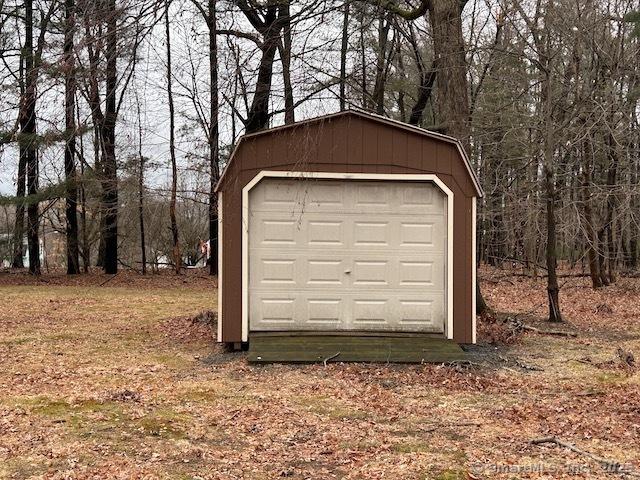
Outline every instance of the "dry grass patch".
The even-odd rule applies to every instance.
[[[424,479],[453,480],[471,475],[485,479],[540,478],[604,478],[599,465],[563,448],[529,445],[530,439],[553,434],[596,454],[621,460],[640,470],[640,388],[638,371],[624,370],[609,363],[619,345],[640,355],[640,316],[635,315],[640,280],[594,293],[583,287],[562,291],[566,315],[580,333],[576,339],[526,334],[509,347],[478,348],[479,367],[356,365],[247,365],[242,354],[228,354],[213,343],[214,314],[216,304],[215,281],[189,273],[182,278],[167,276],[140,278],[127,273],[99,286],[107,277],[95,275],[70,279],[57,275],[40,280],[12,275],[14,285],[0,276],[0,293],[5,301],[0,318],[0,478],[86,479],[91,478],[253,479]],[[540,281],[515,279],[490,285],[484,292],[494,307],[528,315],[536,323],[545,310],[533,308],[545,295]],[[510,465],[555,467],[553,473],[524,470],[516,474],[491,469]],[[577,475],[567,473],[566,468],[577,465],[589,467]],[[533,372],[520,368],[515,360],[544,369]],[[594,307],[606,302],[610,309]]]

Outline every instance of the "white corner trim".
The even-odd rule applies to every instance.
[[[310,172],[274,171],[267,171],[263,170],[256,174],[254,178],[246,184],[242,191],[242,341],[247,343],[249,330],[249,254],[248,250],[249,240],[249,192],[263,179],[267,177],[273,178],[312,179],[372,180],[386,181],[412,181],[431,182],[438,186],[447,197],[447,287],[446,291],[447,299],[447,318],[445,335],[447,339],[453,339],[454,325],[453,311],[454,307],[453,290],[453,259],[454,255],[453,246],[454,216],[454,194],[436,174],[390,174],[356,173]]]
[[[222,207],[223,199],[223,193],[219,191],[217,195],[218,219],[217,242],[217,251],[218,273],[217,283],[218,289],[218,303],[217,308],[218,312],[217,327],[217,341],[222,342],[223,315],[222,308],[222,292],[223,284],[222,280],[223,268],[222,245],[223,241],[223,205]]]
[[[477,328],[476,305],[477,298],[476,294],[477,288],[477,247],[476,243],[477,239],[477,197],[472,197],[472,213],[471,217],[472,225],[472,254],[471,258],[472,262],[472,303],[471,307],[472,323],[472,343],[477,344]]]

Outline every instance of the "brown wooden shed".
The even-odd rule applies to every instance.
[[[229,343],[247,342],[263,332],[300,332],[348,335],[422,334],[467,344],[476,342],[475,301],[476,268],[475,264],[476,200],[483,192],[459,140],[365,112],[350,110],[246,135],[240,139],[217,185],[219,212],[219,256],[220,260],[218,341]]]

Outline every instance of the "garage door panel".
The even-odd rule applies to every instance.
[[[353,312],[352,327],[357,330],[378,329],[385,329],[390,328],[391,317],[392,313],[389,310],[389,300],[372,295],[370,298],[356,298],[352,300]]]
[[[363,213],[370,212],[371,207],[376,207],[376,212],[413,215],[435,214],[440,215],[447,201],[435,187],[425,188],[426,182],[366,182],[302,179],[304,180],[270,180],[259,183],[250,194],[255,201],[251,212],[282,210],[285,206],[288,213],[334,212],[336,207],[354,213]]]
[[[320,298],[316,297],[307,298],[307,319],[306,323],[310,325],[329,325],[338,328],[342,322],[343,300],[337,296],[330,297],[326,296]]]
[[[400,298],[385,296],[384,290],[371,290],[363,294],[351,293],[345,294],[343,290],[328,291],[319,296],[316,290],[302,290],[291,296],[288,291],[253,294],[250,304],[252,311],[261,311],[259,323],[252,320],[252,330],[271,331],[294,330],[323,330],[390,331],[444,333],[444,317],[442,301],[430,295],[405,295]],[[442,290],[439,295],[444,296]]]
[[[423,287],[433,286],[438,279],[434,275],[434,271],[438,270],[433,261],[419,260],[412,260],[399,261],[399,275],[398,282],[400,286]]]
[[[428,332],[444,332],[445,319],[446,251],[446,213],[444,195],[430,183],[336,181],[263,180],[250,194],[249,239],[249,321],[251,330],[350,330]]]
[[[301,198],[308,198],[308,206],[313,209],[321,209],[324,207],[336,208],[345,207],[343,198],[344,194],[344,184],[335,182],[309,182],[308,187],[305,192],[306,183],[301,181],[300,185],[307,195],[300,195]]]
[[[282,246],[307,250],[346,249],[391,251],[396,249],[436,253],[443,253],[446,249],[446,229],[443,223],[443,215],[424,215],[420,217],[395,214],[394,215],[378,213],[374,216],[365,214],[341,213],[339,219],[335,218],[336,213],[313,213],[293,214],[289,212],[268,212],[254,213],[249,219],[254,236],[251,240],[253,248],[271,248],[280,250]]]
[[[377,208],[384,207],[391,208],[390,197],[394,193],[384,185],[379,183],[375,184],[367,183],[355,185],[356,192],[355,199],[355,207],[364,207],[368,208],[374,206]]]
[[[307,222],[307,229],[308,233],[307,242],[310,247],[326,247],[328,246],[335,247],[345,246],[344,229],[344,221],[330,221],[318,219],[309,219]]]
[[[382,247],[389,247],[390,226],[388,221],[364,221],[352,220],[353,226],[353,238],[352,245],[358,247],[367,247],[371,246]]]
[[[252,296],[252,301],[250,307],[253,311],[261,311],[260,323],[267,329],[272,329],[276,330],[284,328],[290,328],[295,327],[297,315],[296,306],[300,303],[299,299],[285,296],[256,294]]]
[[[353,286],[370,286],[374,285],[378,286],[389,285],[390,282],[393,282],[393,274],[390,260],[356,260],[353,261],[353,269],[349,271],[348,275],[352,277]]]
[[[276,245],[280,246],[285,244],[289,245],[296,244],[296,226],[293,220],[269,218],[270,219],[261,219],[259,223],[258,238],[260,243],[264,245]]]
[[[445,296],[443,290],[439,299],[438,296],[403,297],[398,300],[398,307],[400,314],[399,324],[404,330],[413,331],[443,332],[443,326],[444,320],[443,316],[444,306],[441,299]]]
[[[281,258],[276,259],[262,258],[260,261],[260,266],[257,270],[260,283],[265,284],[296,284],[296,260],[292,258],[283,259]]]
[[[345,280],[344,275],[344,266],[342,260],[336,260],[332,258],[313,258],[306,261],[306,277],[299,282],[300,287],[304,284],[311,285],[342,285]]]

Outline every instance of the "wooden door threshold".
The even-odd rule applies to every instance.
[[[346,362],[397,363],[442,363],[465,360],[465,353],[458,344],[441,336],[437,337],[422,335],[399,336],[361,335],[332,335],[324,334],[302,335],[290,335],[288,331],[287,334],[276,335],[250,334],[248,360],[254,363],[305,363]]]

